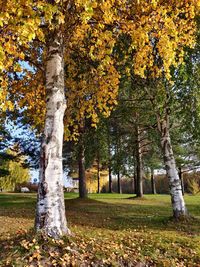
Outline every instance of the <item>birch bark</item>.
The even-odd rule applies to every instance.
[[[181,182],[182,191],[183,197],[185,192],[184,186],[184,182],[183,178],[182,169],[180,166],[178,169],[178,172],[179,178]]]
[[[173,211],[173,217],[176,219],[180,219],[181,217],[185,217],[187,214],[187,210],[185,204],[185,203],[182,192],[181,182],[179,178],[174,156],[172,148],[170,135],[169,130],[169,117],[166,113],[165,118],[161,119],[158,115],[157,121],[158,125],[158,129],[161,135],[161,145],[163,153],[163,157],[167,175],[169,182],[170,192]]]
[[[46,104],[47,109],[46,114],[43,139],[41,147],[40,168],[40,179],[39,183],[37,205],[35,226],[37,231],[41,230],[45,234],[54,238],[58,238],[66,234],[71,233],[67,226],[65,211],[63,187],[63,173],[62,158],[63,136],[64,129],[63,120],[66,107],[66,103],[64,89],[64,71],[63,40],[62,33],[58,30],[53,30],[49,34],[46,70],[46,91],[47,95]]]

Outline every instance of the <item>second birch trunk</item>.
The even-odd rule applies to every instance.
[[[184,198],[183,197],[181,183],[176,166],[175,160],[172,148],[169,130],[169,117],[167,114],[163,120],[159,116],[157,120],[158,124],[158,129],[161,135],[161,146],[163,154],[163,158],[169,183],[171,199],[173,211],[173,217],[177,219],[181,219],[179,218],[184,217],[187,215],[187,210],[185,204]]]

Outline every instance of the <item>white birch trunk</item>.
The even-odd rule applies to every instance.
[[[171,144],[171,142],[169,130],[169,119],[167,114],[166,118],[161,120],[159,117],[158,122],[158,130],[160,131],[161,135],[161,145],[163,153],[163,157],[167,175],[169,182],[170,192],[173,211],[173,217],[177,219],[181,219],[179,218],[184,217],[187,215],[187,210],[185,204],[185,203],[182,192],[181,182],[179,178],[178,172],[176,168],[176,165],[174,156]]]
[[[62,158],[63,136],[64,127],[63,123],[63,119],[66,107],[66,103],[64,89],[64,77],[63,44],[63,40],[62,33],[56,30],[49,34],[46,71],[46,85],[47,99],[46,106],[47,108],[45,121],[44,134],[41,148],[40,169],[40,177],[38,193],[37,208],[35,226],[37,231],[41,230],[45,234],[54,238],[58,238],[66,234],[71,233],[67,227],[65,212],[63,185],[63,173]]]

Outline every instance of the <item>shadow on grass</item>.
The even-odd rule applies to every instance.
[[[65,200],[67,218],[70,225],[82,226],[108,229],[111,230],[119,230],[148,228],[150,230],[175,230],[198,234],[200,233],[199,225],[200,221],[198,220],[191,220],[191,223],[183,223],[185,222],[176,223],[170,220],[171,210],[170,204],[159,202],[159,199],[156,203],[150,202],[145,199],[138,202],[138,198],[130,199],[121,199],[113,204],[106,200],[102,201],[89,198],[86,199],[74,198]],[[9,195],[0,195],[0,216],[4,216],[12,218],[22,218],[33,219],[35,215],[35,209],[36,199],[34,195],[7,194]],[[188,205],[188,209],[193,211],[193,215],[199,215],[195,213],[198,209],[198,204],[196,205]]]
[[[6,194],[0,194],[0,208],[3,207],[9,207],[19,205],[21,204],[28,205],[30,204],[31,205],[36,202],[36,194],[22,194],[18,193],[12,194],[14,193],[10,193]]]
[[[99,228],[103,228],[113,230],[117,230],[136,229],[147,228],[150,230],[163,230],[182,231],[186,232],[190,234],[195,233],[195,234],[200,233],[199,225],[200,221],[199,219],[194,219],[190,220],[190,223],[186,222],[176,222],[170,219],[171,211],[170,205],[165,207],[157,205],[145,205],[145,202],[141,205],[135,204],[133,199],[129,204],[118,203],[114,204],[108,203],[91,199],[78,199],[66,200],[66,207],[67,217],[70,223],[74,225],[86,226]],[[198,207],[193,207],[194,210]]]

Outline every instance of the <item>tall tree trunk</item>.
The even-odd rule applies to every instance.
[[[176,167],[175,159],[174,156],[172,148],[169,130],[169,116],[167,112],[166,113],[165,118],[160,119],[160,116],[157,116],[158,129],[161,135],[161,144],[163,155],[164,162],[169,183],[173,213],[174,218],[178,219],[182,217],[187,215],[187,211],[184,200],[182,192],[181,184]]]
[[[54,238],[58,238],[65,234],[69,234],[70,232],[67,226],[65,211],[63,188],[63,171],[62,158],[63,136],[64,127],[63,123],[63,119],[66,107],[66,103],[64,89],[64,72],[63,39],[62,34],[59,30],[55,30],[49,33],[46,72],[46,92],[47,96],[46,103],[46,114],[43,139],[41,147],[39,184],[35,225],[37,231],[42,230],[42,232]]]
[[[109,191],[108,189],[109,193],[112,193],[112,171],[110,162],[108,167],[109,175]]]
[[[79,197],[82,198],[87,198],[87,185],[86,181],[85,166],[85,149],[83,141],[83,136],[81,136],[79,142],[79,153],[78,157],[79,173]]]
[[[134,194],[138,195],[137,194],[137,176],[136,161],[136,152],[134,149],[133,159],[134,157],[134,175],[133,179],[134,179],[133,183],[134,187],[134,192],[133,190]]]
[[[97,193],[100,193],[100,162],[99,151],[97,154]]]
[[[118,169],[117,175],[117,179],[118,189],[118,193],[121,194],[122,193],[121,182],[120,172]]]
[[[112,169],[111,165],[112,166],[111,151],[110,136],[109,129],[108,132],[108,163],[109,179],[109,187],[108,192],[111,193],[112,193]]]
[[[151,168],[151,184],[152,194],[156,194],[156,188],[155,181],[154,170],[155,169]]]
[[[143,184],[142,167],[142,159],[141,142],[141,136],[140,130],[137,124],[136,127],[136,168],[137,186],[137,192],[136,196],[139,197],[143,197]]]
[[[185,191],[183,178],[181,166],[180,168],[179,166],[178,170],[179,178],[181,182],[182,193],[184,196]]]
[[[122,165],[121,154],[121,137],[119,128],[117,128],[117,132],[116,147],[117,165],[116,171],[117,177],[117,191],[120,195],[122,193],[121,184],[121,180],[120,173]]]
[[[134,181],[134,195],[135,193],[137,197],[137,177],[135,172]]]

